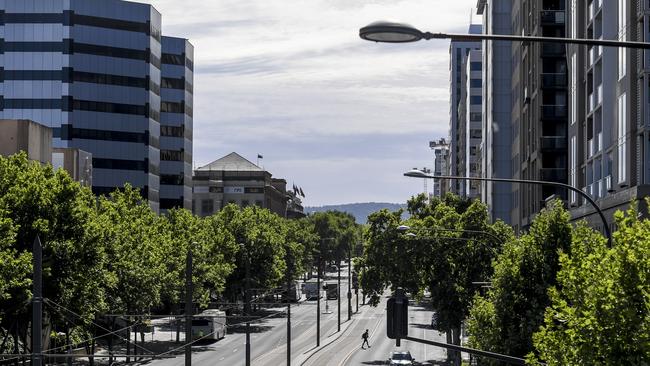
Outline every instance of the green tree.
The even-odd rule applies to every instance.
[[[20,324],[28,324],[29,310],[25,305],[32,293],[26,288],[30,281],[27,276],[32,277],[30,260],[33,240],[38,236],[43,244],[43,283],[44,295],[49,301],[45,309],[47,316],[51,317],[54,328],[64,328],[65,318],[73,318],[86,327],[96,315],[106,309],[103,291],[105,254],[91,223],[95,220],[95,199],[91,192],[73,181],[64,170],[54,171],[51,166],[27,160],[26,154],[22,153],[9,157],[0,157],[0,225],[7,234],[2,240],[2,255],[8,262],[2,261],[10,270],[1,270],[12,279],[0,302],[2,313],[12,313],[11,321],[18,320]],[[2,326],[7,329],[12,327],[3,320]],[[22,335],[26,334],[23,326]]]
[[[225,207],[215,215],[214,220],[218,221],[229,231],[238,247],[237,253],[235,257],[235,270],[227,277],[225,295],[232,299],[243,298],[244,293],[247,261],[250,261],[250,268],[251,288],[260,293],[268,292],[283,284],[286,268],[285,258],[286,254],[284,245],[286,234],[286,228],[283,224],[283,219],[266,209],[262,209],[255,206],[250,206],[243,209],[231,204]]]
[[[636,210],[631,210],[625,215],[619,211],[615,216],[619,230],[614,233],[614,248],[607,248],[606,241],[601,235],[582,225],[577,228],[570,250],[560,255],[560,270],[557,275],[557,284],[549,290],[551,305],[546,311],[543,326],[534,336],[534,344],[540,359],[550,365],[650,365],[650,220],[638,220]]]
[[[562,206],[561,201],[554,201],[548,209],[542,210],[532,223],[530,232],[517,239],[507,242],[494,264],[494,272],[491,289],[485,298],[477,298],[470,312],[469,321],[470,342],[472,346],[481,349],[523,358],[533,350],[532,336],[539,328],[543,321],[545,308],[550,304],[548,289],[557,283],[556,275],[559,269],[559,253],[568,249],[572,240],[572,228],[569,214]],[[486,363],[492,363],[487,359],[482,361]]]
[[[238,249],[233,237],[220,221],[216,220],[212,217],[200,218],[185,209],[171,209],[162,218],[161,235],[166,238],[159,244],[169,244],[162,247],[166,268],[166,274],[167,278],[163,281],[162,298],[167,307],[172,307],[184,299],[185,288],[186,256],[191,245],[193,258],[193,294],[194,300],[204,307],[213,299],[223,292],[226,278],[231,274],[234,269],[233,258]]]
[[[512,237],[512,230],[501,222],[489,224],[486,206],[479,202],[466,200],[453,195],[447,195],[441,199],[427,200],[421,195],[410,199],[407,205],[411,218],[406,222],[412,231],[411,236],[397,230],[401,223],[401,212],[380,211],[370,216],[363,257],[359,262],[361,269],[361,285],[373,305],[378,303],[385,287],[390,286],[394,289],[400,287],[420,297],[426,289],[430,291],[433,305],[437,313],[438,329],[447,333],[449,341],[459,345],[461,324],[468,314],[474,296],[480,288],[473,283],[484,281],[492,275],[491,263],[503,242]],[[459,356],[451,353],[457,365],[460,361]]]

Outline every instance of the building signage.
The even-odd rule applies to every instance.
[[[245,189],[243,188],[245,187],[224,187],[224,193],[229,194],[244,194]]]

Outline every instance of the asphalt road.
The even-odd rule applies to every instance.
[[[277,312],[278,314],[262,320],[251,325],[251,365],[286,365],[286,306],[275,308],[268,309],[268,313]],[[223,339],[217,342],[197,345],[192,348],[192,364],[197,366],[228,365],[245,365],[245,339],[244,326],[239,327],[231,327],[228,335]],[[292,360],[298,360],[308,352],[315,350],[316,342],[316,301],[303,301],[298,305],[292,304],[291,314],[292,330]],[[321,347],[329,336],[336,335],[337,327],[337,300],[328,300],[330,314],[321,314]],[[347,322],[347,268],[343,266],[341,281],[341,318],[343,330]],[[184,356],[180,355],[173,358],[150,361],[147,365],[158,366],[173,366],[184,365]],[[336,273],[328,273],[329,277],[328,282],[336,282]],[[321,312],[326,311],[326,302],[324,296],[321,300]],[[355,303],[355,294],[352,295],[353,312],[356,308]],[[362,306],[359,312],[368,311],[369,306]]]
[[[304,365],[323,366],[366,365],[386,365],[390,354],[394,350],[408,350],[419,364],[437,364],[446,358],[446,350],[408,341],[401,341],[401,347],[395,347],[395,341],[386,337],[386,298],[384,298],[378,307],[368,309],[353,320],[353,324],[343,336],[333,343],[313,355]],[[409,309],[410,324],[409,335],[414,337],[445,342],[445,336],[430,328],[430,323],[432,311],[420,306],[412,305]],[[371,348],[361,349],[362,340],[361,336],[365,329],[369,330]]]

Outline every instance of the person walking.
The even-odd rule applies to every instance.
[[[363,342],[362,345],[362,349],[365,349],[365,345],[367,344],[369,349],[371,347],[368,341],[369,336],[369,332],[367,328],[364,333],[362,335]]]

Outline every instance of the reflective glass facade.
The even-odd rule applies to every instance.
[[[154,210],[159,211],[161,200],[161,119],[168,125],[181,128],[185,131],[178,151],[186,151],[180,164],[188,164],[187,175],[191,170],[191,115],[174,119],[161,112],[161,94],[166,96],[165,102],[180,103],[183,111],[192,111],[191,88],[189,95],[183,90],[177,95],[161,88],[163,63],[164,58],[161,31],[161,14],[149,5],[117,0],[90,1],[86,0],[0,0],[0,119],[29,119],[54,129],[53,146],[77,148],[93,153],[93,189],[96,194],[105,193],[129,183],[141,190]],[[168,53],[184,61],[179,71],[168,71],[169,77],[165,85],[179,87],[178,78],[192,84],[193,53],[191,45],[185,40],[172,39]],[[190,195],[179,195],[186,198],[191,203]],[[177,147],[171,143],[166,150]]]
[[[160,124],[161,128],[160,139],[161,156],[160,169],[161,174],[160,203],[161,211],[176,207],[192,210],[192,143],[193,121],[193,60],[194,56],[193,47],[186,39],[167,37],[162,37],[162,64]]]

